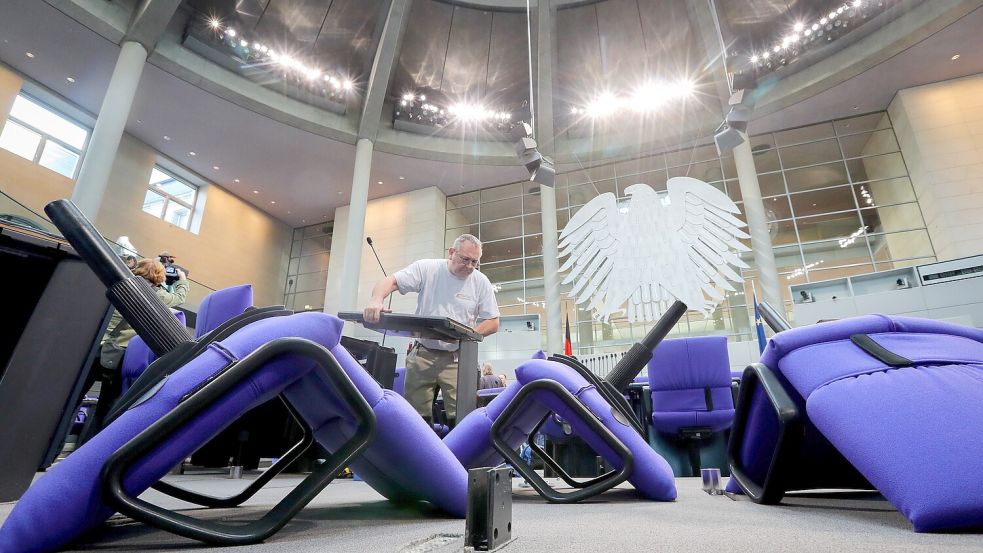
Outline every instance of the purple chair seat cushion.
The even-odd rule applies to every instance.
[[[664,340],[656,347],[648,366],[648,380],[652,403],[652,425],[657,431],[672,435],[688,427],[708,427],[715,432],[725,430],[732,425],[734,410],[729,363],[725,336],[710,336]],[[708,405],[706,397],[707,388],[710,392],[712,410]]]
[[[512,382],[494,399],[486,406],[474,410],[458,423],[444,438],[444,443],[457,459],[467,468],[496,466],[504,462],[504,458],[493,448],[491,438],[491,426],[522,386],[519,382]],[[531,409],[515,420],[505,431],[505,441],[515,448],[528,438],[535,426],[547,413],[547,409]]]

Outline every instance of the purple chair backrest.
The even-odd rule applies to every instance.
[[[709,336],[665,340],[656,347],[648,364],[648,380],[652,398],[653,424],[658,431],[673,432],[685,426],[709,426],[716,431],[729,427],[734,408],[731,390],[731,379],[726,336]],[[717,412],[714,416],[706,416],[710,411]]]
[[[195,330],[195,338],[199,338],[230,319],[240,314],[253,305],[253,291],[250,283],[227,288],[210,293],[201,302],[197,315]]]

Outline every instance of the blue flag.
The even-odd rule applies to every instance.
[[[752,295],[754,306],[754,315],[755,325],[759,349],[759,353],[763,353],[767,343],[764,326],[764,323],[759,310],[755,290],[752,288]]]

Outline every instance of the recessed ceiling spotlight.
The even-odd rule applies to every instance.
[[[960,54],[956,54],[951,57],[952,62],[953,61],[957,60],[960,58]]]
[[[856,105],[851,109],[855,110],[859,110],[859,106],[857,105]]]
[[[382,185],[383,183],[383,181],[377,181],[378,186],[379,185]]]
[[[167,135],[164,135],[163,138],[166,141],[170,141],[171,139],[171,137]]]
[[[136,121],[137,124],[142,124],[142,120],[138,119]]]
[[[240,181],[241,180],[237,178],[235,179],[234,180],[235,183],[239,183]]]
[[[70,76],[68,77],[66,77],[66,81],[70,83],[75,83],[76,81],[76,79]]]
[[[342,195],[343,193],[342,191],[338,191],[337,193],[338,195]]]
[[[26,57],[33,59],[34,57],[35,59],[35,54],[31,52],[27,52],[25,53]]]
[[[306,222],[306,219],[302,219],[302,223]]]
[[[220,167],[218,166],[213,166],[213,170],[220,170]]]
[[[273,204],[276,204],[276,201],[272,201],[269,203]]]
[[[192,151],[190,151],[189,154],[191,156],[195,156],[197,155],[196,152]]]
[[[401,176],[397,177],[400,179],[398,180],[405,180],[405,177]]]

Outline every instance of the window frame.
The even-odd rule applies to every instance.
[[[80,150],[74,147],[52,135],[41,130],[35,126],[15,116],[11,113],[7,113],[4,124],[0,129],[1,134],[6,128],[6,123],[10,121],[39,135],[41,138],[30,161],[47,169],[62,175],[67,176],[41,164],[40,160],[44,154],[46,144],[50,141],[63,148],[78,155],[78,160],[70,179],[76,180],[80,171],[84,157],[92,136],[93,129],[74,118],[69,116],[35,96],[21,90],[17,95],[34,104],[55,116],[81,128],[87,132]],[[18,156],[22,156],[4,148],[5,150]]]
[[[152,177],[153,171],[157,171],[194,190],[194,196],[190,203],[183,200],[161,189],[158,183],[152,183],[149,178],[146,187],[146,192],[151,192],[164,198],[164,202],[159,215],[150,212],[145,209],[147,193],[144,194],[141,212],[186,231],[193,232],[193,224],[196,214],[202,187],[190,182],[186,179],[177,175],[172,171],[164,167],[159,163],[155,163],[151,172]],[[178,225],[166,219],[167,209],[172,200],[189,211],[187,222],[183,225]]]

